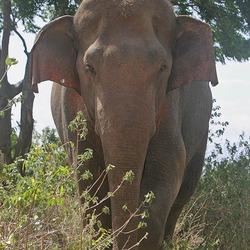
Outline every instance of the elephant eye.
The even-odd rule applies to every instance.
[[[85,64],[85,69],[93,75],[96,75],[96,71],[95,71],[94,67],[87,62]]]
[[[160,72],[164,72],[167,68],[167,65],[165,64],[161,66],[160,71]]]

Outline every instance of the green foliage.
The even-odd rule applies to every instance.
[[[46,127],[41,134],[35,133],[32,148],[25,159],[18,158],[13,164],[5,165],[0,173],[0,222],[0,249],[40,249],[70,249],[81,249],[88,250],[92,249],[101,250],[112,245],[113,239],[123,232],[126,228],[127,224],[135,217],[139,217],[142,219],[134,230],[148,226],[142,220],[149,217],[148,208],[154,198],[152,191],[145,195],[145,199],[135,211],[130,211],[124,207],[124,212],[128,212],[128,219],[120,229],[114,232],[109,229],[103,228],[100,217],[103,215],[110,215],[110,209],[103,203],[108,199],[115,196],[117,192],[125,182],[132,183],[134,176],[133,171],[128,171],[122,179],[116,190],[107,193],[105,197],[98,197],[98,191],[102,186],[107,174],[115,168],[111,164],[104,170],[96,181],[90,185],[80,194],[78,194],[76,185],[78,181],[73,178],[78,172],[78,168],[85,168],[85,163],[92,158],[92,150],[86,149],[85,154],[77,156],[77,163],[72,166],[68,167],[65,160],[67,158],[64,150],[55,134],[55,130],[51,130]],[[78,136],[78,141],[86,137],[86,124],[82,113],[78,113],[77,117],[71,122],[70,127],[74,129]],[[87,168],[81,176],[85,181],[93,180],[93,175]],[[24,167],[26,175],[23,178],[18,171],[19,162]],[[136,245],[146,238],[147,234],[145,234]],[[77,148],[73,149],[77,152]]]
[[[238,144],[234,143],[226,142],[226,148],[224,154],[228,155],[227,157],[221,156],[221,160],[218,160],[218,157],[212,156],[208,157],[205,170],[198,192],[200,192],[206,201],[206,214],[205,218],[206,225],[204,229],[204,233],[209,235],[209,240],[213,239],[217,239],[218,245],[221,249],[249,249],[250,245],[249,229],[250,227],[250,166],[250,146],[249,139],[245,139],[244,134],[240,135]],[[219,148],[218,155],[223,151]]]
[[[214,143],[216,146],[217,144],[218,139],[221,139],[226,129],[226,128],[229,124],[230,123],[226,121],[226,122],[221,121],[221,117],[222,115],[220,111],[221,107],[218,105],[216,105],[216,101],[217,100],[213,99],[213,105],[212,112],[210,120],[210,125],[208,137],[208,140],[210,144]]]
[[[128,171],[128,173],[127,171],[123,178],[123,181],[128,183],[131,184],[132,184],[133,181],[135,176],[133,172],[132,171]]]
[[[11,156],[14,160],[15,152],[15,145],[17,144],[18,138],[17,132],[17,128],[12,128],[11,137]]]
[[[86,120],[82,112],[83,111],[79,111],[74,119],[70,122],[69,126],[68,126],[71,131],[77,133],[77,136],[78,140],[85,140],[88,132]]]
[[[3,80],[6,75],[8,71],[11,67],[12,66],[17,64],[18,62],[15,58],[11,58],[7,57],[5,60],[6,69],[5,70],[4,74],[1,76],[0,81],[0,89],[2,85],[1,85]]]
[[[144,200],[135,211],[130,211],[127,205],[123,205],[123,211],[128,214],[128,221],[121,227],[119,232],[114,232],[103,228],[100,215],[110,215],[110,209],[103,203],[114,196],[121,186],[125,183],[133,181],[134,174],[130,171],[126,173],[115,191],[107,193],[105,197],[98,197],[98,192],[107,174],[115,168],[111,164],[103,171],[98,180],[90,186],[79,196],[76,191],[76,182],[73,177],[76,173],[77,169],[73,167],[68,167],[65,161],[66,155],[55,134],[55,130],[46,129],[40,134],[35,134],[32,149],[25,159],[18,159],[12,164],[4,166],[0,173],[0,249],[54,249],[97,249],[101,250],[111,245],[114,238],[125,230],[126,224],[134,217],[140,218],[136,230],[147,227],[145,220],[149,217],[148,208],[152,203],[155,197],[152,192],[145,194]],[[231,143],[227,140],[224,147],[217,142],[206,158],[204,171],[198,189],[185,208],[179,220],[171,249],[182,250],[207,249],[205,250],[249,249],[250,245],[249,229],[250,225],[250,204],[249,200],[250,188],[250,141],[243,133],[239,138],[238,143]],[[93,155],[91,150],[87,148],[85,156],[78,156],[78,164],[84,166],[85,162],[91,159]],[[26,176],[22,178],[17,170],[17,166],[20,161],[24,164],[26,171]],[[75,125],[75,131],[84,131],[83,126],[84,117],[80,114],[76,119],[80,125],[80,129]],[[92,174],[87,168],[81,177],[88,181],[94,179]],[[220,116],[218,106],[213,113],[214,119]],[[147,233],[139,240],[138,244],[147,237]],[[79,204],[80,199],[85,199],[84,205]],[[213,144],[217,137],[210,139]],[[223,127],[224,122],[218,124]],[[210,135],[217,135],[211,131]],[[170,249],[167,245],[165,249]]]
[[[0,228],[1,232],[0,241],[0,249],[29,249],[30,246],[34,247],[46,242],[52,246],[61,245],[60,241],[65,240],[68,225],[64,218],[69,212],[65,207],[70,207],[73,211],[78,203],[74,200],[74,196],[76,189],[75,184],[71,179],[72,172],[65,163],[65,153],[63,149],[56,144],[48,142],[49,135],[48,130],[42,134],[43,142],[38,138],[26,159],[17,159],[13,164],[5,165],[0,175],[1,182],[0,185],[0,219],[1,223]],[[23,177],[18,173],[17,166],[19,161],[22,161],[26,169],[27,176]],[[40,241],[34,240],[39,237]]]
[[[224,148],[220,144],[216,142],[214,148],[206,158],[204,171],[195,194],[184,210],[179,220],[176,231],[173,244],[173,249],[212,249],[218,249],[222,250],[233,249],[245,250],[250,248],[250,239],[249,235],[250,221],[250,138],[245,139],[244,132],[239,138],[238,143],[231,143],[227,140]]]
[[[212,27],[214,38],[216,59],[221,62],[225,63],[225,59],[231,59],[239,61],[244,61],[249,59],[250,55],[250,41],[249,37],[250,33],[250,2],[247,0],[244,1],[240,0],[217,1],[205,0],[171,0],[178,14],[191,15],[204,21]],[[12,0],[12,22],[16,28],[21,21],[25,31],[33,33],[37,32],[39,28],[35,22],[35,17],[40,17],[45,23],[59,16],[67,14],[73,15],[78,5],[78,1],[74,0],[31,0],[27,1],[19,0]],[[2,11],[0,7],[0,18],[2,15]],[[0,30],[3,24],[0,21]]]
[[[78,1],[68,0],[31,0],[27,1],[19,0],[12,0],[12,6],[13,22],[16,27],[20,21],[23,26],[25,31],[33,33],[38,32],[39,28],[35,23],[35,17],[40,17],[45,23],[59,16],[66,15],[66,14],[73,15],[78,5]]]
[[[18,103],[22,102],[22,97],[21,95],[19,96],[14,98],[10,100],[11,99],[7,100],[7,105],[1,110],[0,111],[0,119],[4,117],[5,117],[5,112],[10,109],[11,109],[13,105],[17,105]]]
[[[18,60],[14,58],[11,58],[7,57],[5,61],[6,65],[10,67],[13,65],[16,65],[18,62]]]
[[[4,117],[5,117],[5,112],[10,109],[11,109],[12,106],[17,104],[17,103],[21,102],[22,98],[21,96],[14,98],[10,100],[7,100],[7,105],[1,110],[0,111],[0,119]],[[18,64],[18,60],[14,59],[16,58],[11,58],[7,57],[5,60],[6,68],[4,73],[2,77],[1,75],[0,82],[0,89],[2,86],[2,82],[4,78],[8,72],[11,67],[17,64]]]

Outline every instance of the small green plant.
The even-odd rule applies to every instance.
[[[21,95],[20,97],[14,98],[10,100],[8,100],[8,102],[6,106],[1,110],[0,111],[0,118],[3,118],[5,116],[5,112],[10,109],[13,105],[15,105],[20,102],[21,102],[22,98]],[[15,58],[11,58],[7,57],[5,61],[5,63],[7,67],[3,75],[0,80],[0,89],[2,86],[2,82],[4,78],[8,72],[9,70],[12,66],[17,64],[18,62]]]
[[[144,196],[144,200],[136,210],[131,212],[125,203],[123,209],[124,213],[128,213],[128,220],[115,232],[103,228],[100,218],[103,214],[110,214],[110,209],[103,203],[114,196],[124,183],[132,183],[134,176],[133,172],[127,171],[115,191],[107,193],[105,197],[98,197],[98,191],[101,187],[109,172],[114,170],[115,166],[110,165],[100,174],[99,178],[80,195],[77,192],[77,181],[72,177],[76,175],[78,169],[94,156],[92,150],[88,149],[81,155],[76,154],[76,164],[72,167],[67,164],[67,156],[54,131],[47,128],[41,134],[35,133],[32,148],[25,159],[18,158],[13,164],[3,166],[0,173],[0,250],[25,249],[54,249],[83,250],[102,249],[112,245],[113,239],[126,230],[126,225],[135,217],[139,218],[138,224],[134,231],[138,230],[143,227],[147,227],[146,220],[149,216],[148,209],[154,198],[154,194],[150,192]],[[249,201],[250,187],[250,146],[249,141],[243,133],[239,138],[238,143],[231,143],[227,140],[224,149],[216,144],[213,150],[206,156],[205,167],[197,191],[185,207],[177,225],[171,248],[166,245],[166,249],[181,250],[192,250],[197,249],[204,250],[250,249],[250,238],[248,233],[250,226],[250,205]],[[74,121],[75,132],[84,134],[78,137],[78,142],[86,137],[87,128],[81,113]],[[93,175],[87,168],[80,177],[86,181],[93,180]],[[26,176],[22,177],[16,168],[20,161],[24,164],[26,171]],[[147,232],[131,249],[136,246],[147,237]],[[83,204],[79,201],[86,200]]]
[[[17,64],[18,62],[15,58],[11,58],[7,57],[5,61],[5,63],[7,67],[3,76],[1,77],[0,82],[0,86],[1,88],[1,83],[4,78],[11,67],[12,66]]]
[[[131,211],[124,205],[124,212],[129,213],[128,219],[121,228],[114,232],[103,227],[100,218],[103,214],[110,214],[110,209],[103,203],[108,199],[114,196],[124,183],[132,183],[134,176],[133,172],[129,171],[125,174],[120,184],[114,192],[107,193],[105,197],[100,198],[97,194],[107,176],[108,172],[113,171],[114,166],[108,165],[104,171],[94,183],[86,188],[80,196],[77,191],[77,182],[74,177],[80,167],[93,157],[92,149],[88,149],[81,155],[76,155],[77,162],[73,167],[67,165],[67,157],[63,146],[60,146],[59,140],[55,135],[55,131],[47,128],[40,134],[34,132],[34,140],[31,150],[24,159],[19,158],[12,164],[4,166],[0,173],[0,249],[8,250],[15,249],[38,249],[101,250],[112,245],[113,239],[125,230],[127,224],[135,217],[141,218],[135,231],[146,226],[145,219],[149,216],[147,208],[152,202],[155,196],[151,192],[145,195],[145,199],[135,211]],[[87,133],[87,130],[83,115],[81,114],[73,121],[77,133]],[[87,169],[80,177],[87,181],[93,178],[92,173]],[[26,174],[23,178],[16,168],[21,160],[25,170]],[[146,238],[147,234],[145,234],[131,249],[139,244]],[[78,139],[83,140],[86,135],[81,134]],[[84,198],[85,203],[81,203]]]
[[[244,133],[239,136],[239,143],[231,143],[227,140],[223,153],[223,147],[219,148],[216,154],[212,151],[207,155],[203,174],[200,181],[198,188],[188,204],[184,208],[177,225],[173,241],[173,246],[171,249],[177,250],[181,249],[186,250],[192,249],[211,250],[218,249],[222,250],[233,249],[239,249],[241,250],[250,249],[250,239],[249,235],[250,221],[250,204],[249,200],[250,188],[250,148],[249,139],[245,139]],[[165,249],[170,249],[167,245]],[[217,145],[214,150],[217,150]]]
[[[71,171],[65,163],[65,153],[63,148],[54,143],[39,144],[42,142],[36,141],[26,159],[17,159],[13,164],[5,165],[0,175],[1,182],[0,193],[0,211],[1,231],[0,241],[4,249],[30,249],[31,246],[37,246],[49,238],[57,238],[58,242],[67,230],[64,219],[61,224],[61,229],[57,228],[57,224],[63,217],[64,213],[68,213],[65,208],[69,202],[71,208],[76,206],[73,198],[76,190],[75,184],[71,178]],[[18,161],[22,161],[26,169],[26,176],[21,177],[17,169]],[[35,241],[39,238],[39,242]]]

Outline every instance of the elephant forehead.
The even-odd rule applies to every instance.
[[[138,13],[138,11],[142,10],[142,6],[146,7],[146,2],[149,0],[83,0],[79,8],[80,12],[82,10],[88,10],[96,12],[102,11],[100,12],[108,14],[110,15],[117,14],[126,16],[134,13]]]
[[[129,16],[135,13],[139,14],[138,13],[142,10],[143,3],[144,5],[146,2],[146,0],[111,0],[113,1],[109,1],[110,7],[111,12],[125,17]]]
[[[110,36],[118,32],[121,34],[125,35],[127,40],[130,33],[134,39],[135,38],[134,34],[136,33],[138,37],[150,36],[156,27],[164,27],[165,31],[170,29],[171,31],[175,26],[175,16],[172,10],[172,7],[169,1],[161,0],[83,0],[74,18],[74,21],[76,33],[80,40],[87,44],[90,44],[103,34]]]
[[[81,19],[80,17],[85,17],[85,22],[88,22],[88,19],[92,19],[100,17],[105,18],[111,18],[122,17],[127,18],[132,16],[136,16],[146,13],[148,17],[162,15],[166,17],[166,12],[168,17],[170,13],[171,18],[173,18],[172,7],[169,1],[165,0],[83,0],[80,6],[77,11],[76,16]]]

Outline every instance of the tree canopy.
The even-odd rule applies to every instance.
[[[39,17],[46,22],[51,20],[59,16],[67,14],[74,14],[77,7],[78,6],[77,1],[67,0],[31,0],[27,1],[19,0],[12,0],[12,11],[13,23],[16,25],[22,23],[23,27],[26,32],[33,32],[33,33],[38,31],[39,27],[37,27],[35,21],[35,17]]]
[[[239,61],[247,60],[250,56],[250,0],[178,0],[171,0],[177,14],[186,15],[190,15],[200,19],[208,23],[212,28],[214,37],[216,57],[217,61],[225,62],[225,59],[231,59]],[[22,24],[25,31],[34,33],[38,31],[39,27],[36,26],[35,17],[39,17],[46,22],[59,16],[66,14],[74,14],[75,11],[80,1],[74,0],[30,0],[26,1],[20,0],[11,0],[11,13],[13,28],[17,28],[18,24]],[[0,20],[0,29],[3,29],[3,17]],[[1,3],[0,16],[1,17],[3,16],[2,5]],[[2,2],[7,0],[1,0]]]

